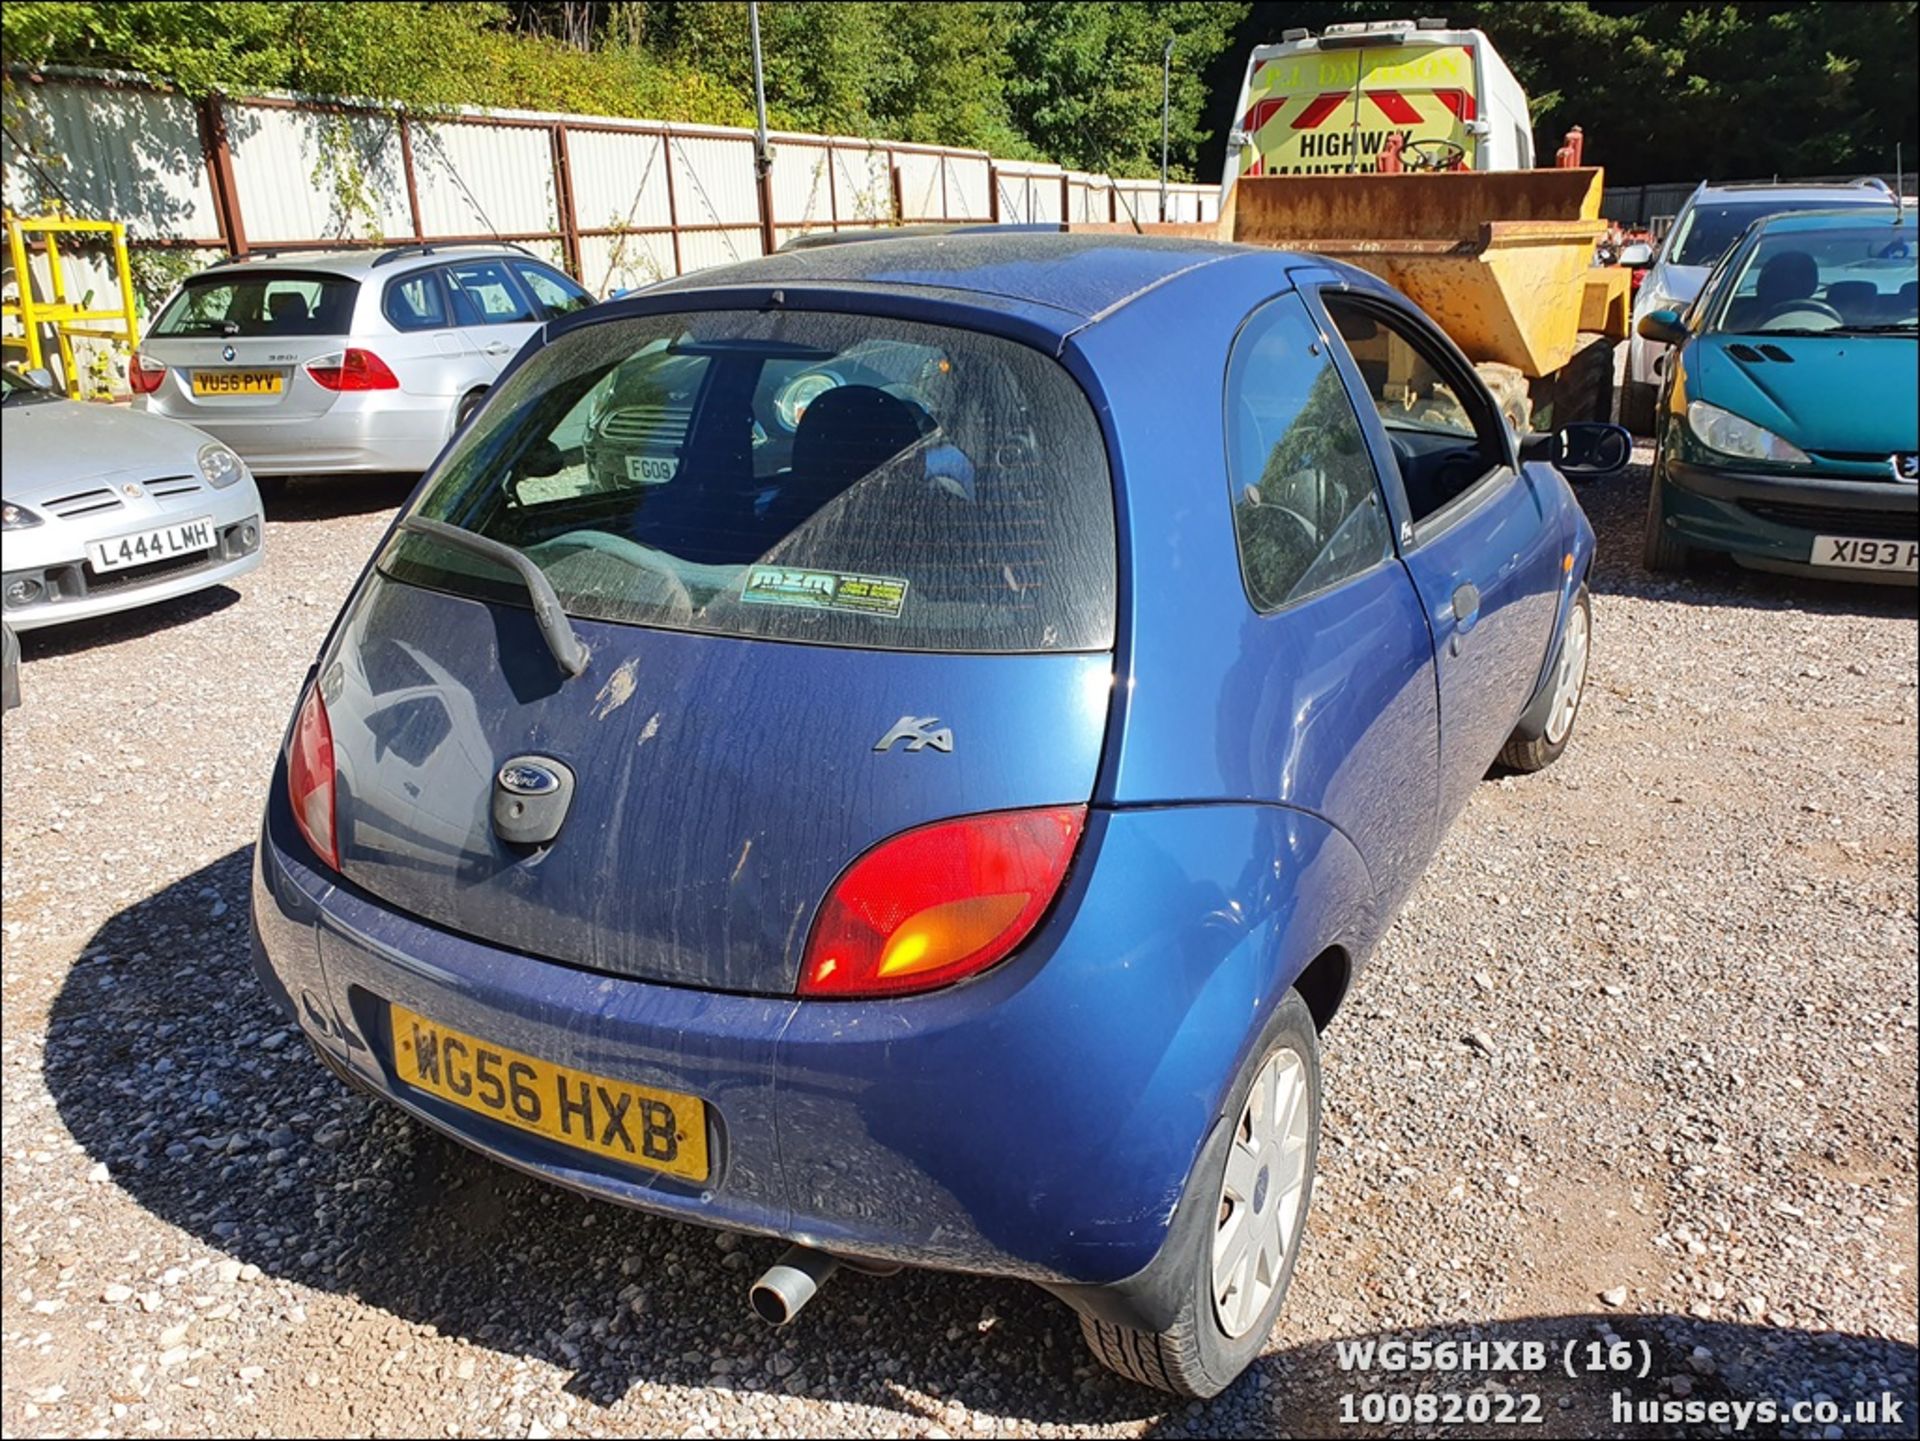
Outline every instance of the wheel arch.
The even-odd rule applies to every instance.
[[[1293,982],[1292,989],[1298,992],[1312,1014],[1317,1032],[1324,1034],[1349,991],[1353,973],[1351,958],[1346,945],[1334,944],[1326,947],[1304,966]]]
[[[1239,940],[1195,991],[1194,1006],[1167,1041],[1160,1068],[1182,1076],[1191,1096],[1205,1095],[1208,1114],[1177,1184],[1158,1247],[1143,1267],[1119,1280],[1102,1284],[1042,1283],[1044,1288],[1085,1316],[1138,1330],[1157,1331],[1170,1324],[1187,1281],[1186,1262],[1208,1233],[1193,1188],[1217,1174],[1230,1126],[1222,1111],[1289,994],[1298,993],[1319,1032],[1338,1010],[1381,924],[1371,878],[1359,852],[1344,834],[1317,815],[1281,805],[1225,805],[1160,810],[1158,825],[1179,827],[1176,853],[1190,858],[1213,852],[1232,879],[1210,916],[1233,915]],[[1219,830],[1208,847],[1195,828]]]

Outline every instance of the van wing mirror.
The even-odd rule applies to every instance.
[[[1570,478],[1595,479],[1618,473],[1632,460],[1633,440],[1631,433],[1623,426],[1596,422],[1575,422],[1553,432],[1532,432],[1521,438],[1520,457],[1525,462],[1543,462],[1554,465]]]
[[[1633,242],[1623,247],[1619,254],[1619,264],[1632,268],[1643,268],[1651,265],[1653,261],[1653,251],[1651,246],[1644,242]]]

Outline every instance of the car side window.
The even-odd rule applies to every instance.
[[[452,263],[444,267],[443,272],[451,295],[454,323],[463,326],[532,322],[538,319],[528,298],[504,261],[490,259]]]
[[[1399,471],[1413,524],[1418,525],[1494,476],[1509,462],[1505,425],[1484,388],[1470,372],[1463,374],[1434,340],[1393,308],[1342,295],[1325,295],[1322,300],[1360,374],[1364,392],[1378,412]]]
[[[404,331],[443,328],[449,324],[446,298],[437,271],[428,270],[388,281],[383,298],[383,313],[396,328]]]
[[[549,317],[564,315],[583,308],[592,302],[592,297],[573,281],[542,265],[525,261],[514,261],[514,268]]]
[[[1272,611],[1319,592],[1373,567],[1391,554],[1391,530],[1356,412],[1313,322],[1296,296],[1287,295],[1268,302],[1244,324],[1229,359],[1225,397],[1228,472],[1234,527],[1244,583],[1256,610]]]

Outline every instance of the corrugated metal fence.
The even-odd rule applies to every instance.
[[[164,281],[225,255],[420,241],[511,240],[561,263],[597,294],[767,253],[798,233],[932,221],[1016,223],[1160,218],[1157,181],[1121,180],[1024,162],[1001,162],[982,152],[847,137],[775,133],[770,174],[758,176],[750,130],[576,115],[476,110],[416,117],[392,107],[271,95],[194,101],[146,82],[87,74],[16,74],[8,99],[3,149],[6,204],[22,214],[58,207],[73,215],[125,220],[137,255],[176,252],[176,262],[141,265],[148,304]],[[1201,221],[1217,216],[1217,192],[1211,185],[1170,186],[1167,219]]]

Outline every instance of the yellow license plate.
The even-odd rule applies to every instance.
[[[194,370],[192,374],[192,390],[195,395],[236,395],[279,394],[283,391],[284,379],[279,371],[222,371]]]
[[[489,1118],[584,1151],[698,1182],[710,1171],[703,1101],[696,1098],[584,1073],[478,1039],[428,1019],[400,1005],[390,1005],[396,1071],[402,1082]]]

